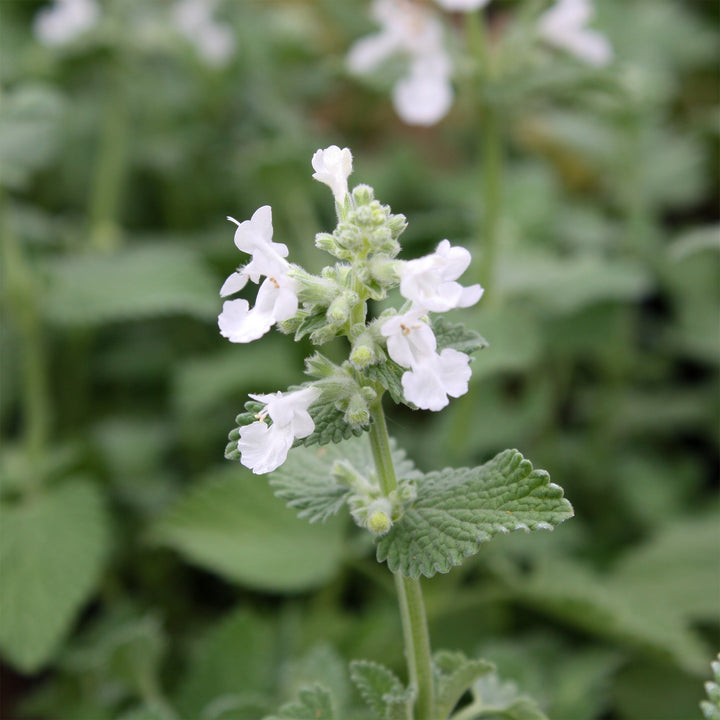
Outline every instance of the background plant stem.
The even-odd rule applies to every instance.
[[[431,648],[425,608],[419,579],[403,577],[400,573],[395,573],[395,584],[397,591],[402,623],[409,682],[417,687],[417,698],[415,706],[415,720],[433,720],[434,692],[431,659]],[[384,494],[388,494],[397,487],[397,480],[392,459],[381,397],[371,406],[372,420],[370,431],[371,444],[377,475]]]

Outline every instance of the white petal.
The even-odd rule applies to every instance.
[[[404,367],[413,367],[424,359],[435,354],[436,344],[436,339],[430,326],[420,319],[420,312],[411,310],[407,313],[394,316],[385,321],[380,329],[382,335],[386,337],[388,353],[393,360]]]
[[[270,315],[254,309],[249,311],[249,303],[243,299],[227,301],[223,304],[223,310],[217,319],[221,335],[234,343],[246,343],[257,339],[268,332],[274,323],[274,318]]]
[[[60,46],[72,41],[76,37],[88,30],[99,21],[100,9],[94,0],[57,0],[54,5],[42,8],[34,18],[34,30],[40,42],[48,46]]]
[[[221,298],[233,294],[244,288],[248,280],[248,275],[243,272],[235,272],[228,277],[224,283],[220,291]]]
[[[312,177],[330,187],[337,202],[342,203],[348,192],[347,180],[352,171],[352,154],[348,148],[340,149],[336,144],[327,148],[317,150],[312,157],[312,166],[315,171]]]
[[[411,371],[404,373],[402,377],[403,394],[405,398],[419,408],[434,411],[438,411],[447,406],[449,402],[447,394],[432,367],[422,365]]]
[[[294,441],[292,433],[275,425],[269,427],[263,422],[255,422],[241,428],[238,443],[238,449],[241,454],[241,463],[252,470],[256,474],[263,474],[273,471],[284,462]]]
[[[394,36],[388,33],[382,32],[362,38],[354,43],[351,47],[346,58],[347,67],[351,73],[364,74],[372,71],[390,56],[398,50],[398,44]]]
[[[425,76],[413,74],[397,82],[393,90],[393,103],[396,111],[401,119],[409,125],[430,126],[440,121],[448,112],[452,104],[454,95],[452,87],[447,77],[431,75]]]
[[[449,11],[469,12],[486,6],[491,0],[436,0],[437,4]]]
[[[452,397],[458,398],[468,392],[468,385],[471,375],[471,371],[469,363],[469,356],[453,349],[445,349],[439,354],[438,371],[445,391]]]
[[[482,288],[480,284],[476,284],[464,288],[463,287],[460,298],[456,307],[463,308],[472,306],[480,300],[484,293],[484,288]]]
[[[238,225],[234,237],[234,241],[239,250],[251,254],[255,251],[256,247],[271,243],[273,233],[272,220],[272,207],[265,205],[256,210],[251,219],[240,223],[232,217],[227,218]]]

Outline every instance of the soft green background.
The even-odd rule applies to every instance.
[[[315,232],[332,230],[335,218],[329,190],[311,179],[311,153],[332,143],[353,148],[356,182],[369,182],[380,199],[408,217],[403,257],[417,257],[445,238],[483,254],[482,122],[461,62],[453,111],[433,129],[408,128],[395,117],[389,100],[390,74],[362,80],[347,75],[343,57],[354,40],[373,29],[365,3],[328,0],[225,1],[216,14],[233,28],[238,50],[226,68],[209,68],[166,23],[166,3],[105,0],[101,24],[65,49],[46,49],[31,34],[38,1],[0,0],[0,231],[2,238],[0,569],[0,654],[3,672],[2,717],[71,720],[166,718],[237,720],[268,714],[309,681],[322,680],[350,712],[359,702],[345,672],[350,658],[378,659],[404,674],[398,615],[388,568],[376,564],[371,541],[345,520],[309,527],[274,497],[266,480],[222,459],[226,437],[249,392],[271,392],[299,382],[308,348],[274,332],[249,346],[230,346],[216,331],[221,281],[241,262],[226,215],[247,219],[259,205],[272,204],[276,240],[288,244],[292,259],[317,272],[325,260],[312,244]],[[718,228],[718,5],[701,0],[597,0],[597,24],[611,39],[618,61],[598,73],[557,52],[539,51],[532,72],[511,73],[487,95],[502,108],[505,168],[493,288],[475,309],[453,313],[491,342],[475,361],[470,392],[440,415],[390,409],[390,431],[422,470],[478,464],[507,447],[517,447],[566,491],[577,515],[554,532],[496,538],[462,567],[425,583],[433,645],[488,657],[555,720],[681,720],[698,716],[712,657],[720,648],[720,528],[717,491],[720,239]],[[495,36],[526,46],[511,22],[526,1],[493,1],[491,23]]]

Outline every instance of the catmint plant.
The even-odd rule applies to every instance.
[[[353,160],[349,149],[330,146],[312,156],[313,177],[332,189],[338,221],[334,231],[316,234],[315,245],[336,259],[316,276],[288,260],[288,247],[273,240],[271,207],[260,207],[248,221],[236,222],[234,241],[245,261],[222,285],[221,295],[228,296],[245,289],[249,283],[259,286],[253,306],[245,299],[226,300],[218,320],[221,334],[235,344],[254,341],[275,327],[298,340],[306,337],[318,348],[337,338],[345,338],[346,360],[336,364],[318,349],[306,359],[307,383],[267,394],[252,394],[230,435],[225,457],[238,460],[256,474],[267,474],[276,494],[311,522],[323,521],[347,507],[354,522],[374,537],[377,558],[393,573],[399,601],[408,670],[406,684],[381,664],[363,660],[351,663],[351,676],[376,718],[417,720],[472,719],[495,706],[488,691],[493,665],[455,652],[432,653],[419,577],[445,573],[479,551],[482,543],[503,532],[552,528],[572,515],[572,508],[544,470],[536,470],[517,450],[506,450],[482,466],[420,473],[388,436],[383,406],[385,397],[414,410],[438,411],[469,390],[472,354],[487,344],[477,332],[445,319],[446,312],[475,305],[484,294],[480,284],[463,285],[459,280],[471,262],[470,252],[443,239],[430,255],[407,261],[398,259],[406,218],[381,203],[367,184],[348,189]],[[302,692],[299,703],[284,706],[278,718],[337,718],[330,693],[319,685]],[[384,300],[399,289],[399,304],[374,315],[372,302]],[[468,689],[474,697],[469,706],[456,707]]]

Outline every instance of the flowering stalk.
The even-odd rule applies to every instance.
[[[401,616],[409,681],[413,685],[417,688],[416,713],[416,720],[432,720],[433,698],[434,693],[429,633],[420,580],[404,577],[398,572],[394,576]],[[371,407],[372,421],[369,434],[376,470],[381,487],[385,495],[389,495],[398,485],[390,450],[389,441],[381,397]]]

